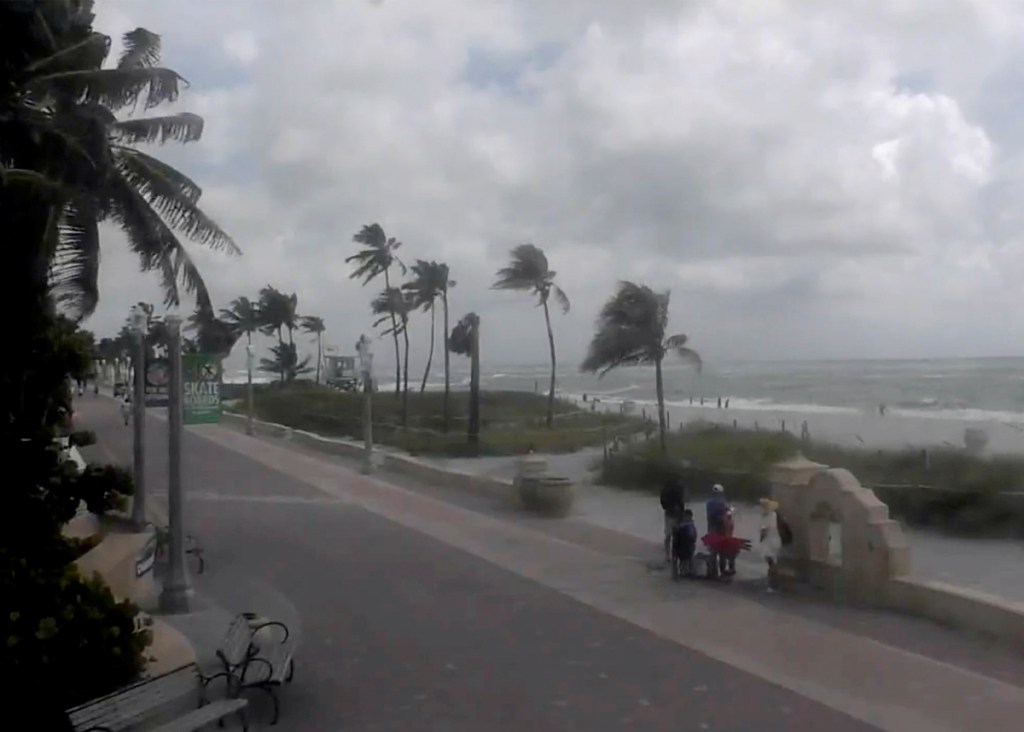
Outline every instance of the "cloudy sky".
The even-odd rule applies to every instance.
[[[545,248],[574,309],[554,321],[563,358],[576,363],[585,350],[597,309],[621,278],[673,290],[672,329],[688,333],[707,360],[1011,355],[1024,353],[1024,247],[1019,203],[1024,187],[1024,2],[1006,0],[519,0],[97,0],[97,28],[114,36],[140,25],[164,35],[164,61],[192,82],[176,107],[204,115],[207,127],[201,143],[159,151],[204,185],[203,205],[236,238],[244,257],[196,254],[219,306],[268,283],[298,293],[301,312],[326,318],[329,342],[345,346],[371,327],[367,305],[373,292],[348,279],[353,233],[373,221],[404,242],[404,257],[447,260],[458,283],[452,296],[454,316],[474,309],[484,320],[484,358],[493,363],[530,363],[547,359],[542,317],[527,296],[488,290],[511,245],[529,241]],[[102,303],[89,325],[101,333],[117,329],[132,301],[160,299],[156,279],[139,273],[119,234],[109,231],[103,245]],[[427,320],[416,320],[414,359],[425,349]]]

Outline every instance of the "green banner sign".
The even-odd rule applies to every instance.
[[[185,425],[216,423],[220,422],[221,414],[220,387],[221,383],[221,364],[215,356],[203,354],[188,354],[182,356],[183,379],[184,421]]]

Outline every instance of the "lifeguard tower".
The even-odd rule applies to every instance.
[[[356,364],[356,356],[324,355],[325,383],[330,387],[345,391],[355,391],[359,384],[359,376]]]

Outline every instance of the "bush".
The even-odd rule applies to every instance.
[[[134,485],[132,473],[121,466],[107,465],[89,465],[73,482],[73,489],[77,498],[85,502],[89,512],[99,515],[112,510],[122,510],[125,504],[124,498],[134,494]]]
[[[137,679],[144,668],[144,650],[150,640],[149,632],[135,629],[136,607],[128,602],[118,602],[99,578],[86,579],[80,576],[74,565],[39,561],[37,557],[28,562],[0,548],[0,595],[6,598],[4,615],[0,619],[0,636],[4,644],[2,671],[4,680],[21,687],[22,693],[31,694],[37,689],[45,691],[45,704],[57,704],[64,709],[108,693]],[[5,685],[5,694],[13,690]]]
[[[95,432],[91,430],[77,430],[70,433],[69,438],[69,445],[74,447],[83,448],[95,444],[96,440]]]

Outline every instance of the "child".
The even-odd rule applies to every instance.
[[[736,553],[722,554],[722,564],[721,571],[723,575],[728,576],[735,575]],[[727,510],[723,522],[723,532],[726,537],[734,537],[734,509],[730,506]]]
[[[681,517],[674,530],[673,544],[675,552],[675,560],[679,562],[683,575],[692,576],[694,572],[693,561],[696,549],[697,537],[697,530],[693,518],[693,510],[685,509],[682,513]]]

